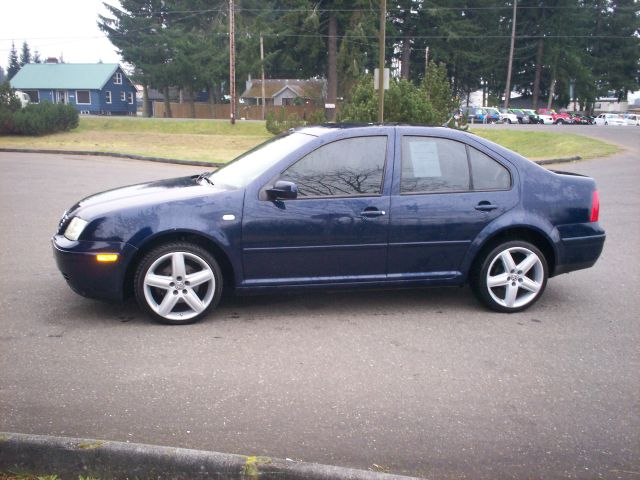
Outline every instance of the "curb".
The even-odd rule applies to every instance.
[[[282,480],[408,480],[416,478],[346,468],[263,457],[235,455],[188,449],[119,442],[13,433],[0,433],[0,472],[42,475],[54,474],[63,479],[68,478],[77,479],[79,475],[101,478],[135,478],[140,480],[165,478],[191,480],[195,478],[234,480],[255,480],[259,479]]]
[[[107,156],[117,158],[121,158],[148,161],[161,163],[187,165],[194,166],[209,166],[218,168],[226,164],[222,163],[184,160],[176,159],[168,159],[156,157],[151,157],[129,154],[109,152],[89,151],[67,150],[37,149],[3,148],[0,148],[0,152],[31,153],[56,154],[92,156]]]
[[[545,165],[557,163],[567,163],[577,161],[582,159],[582,157],[580,156],[575,156],[573,157],[572,157],[552,159],[534,160],[534,163],[536,163],[539,165]]]
[[[88,151],[62,150],[36,149],[0,148],[0,152],[57,154],[74,155],[108,156],[111,157],[148,161],[161,163],[197,166],[209,166],[217,168],[224,166],[225,163],[206,162],[175,159],[168,159],[156,157],[149,157],[137,155],[108,152]],[[579,155],[573,157],[536,160],[531,160],[539,165],[545,165],[559,163],[567,163],[583,159]]]

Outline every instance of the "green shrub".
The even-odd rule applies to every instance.
[[[307,124],[304,120],[300,119],[297,114],[292,114],[287,117],[285,107],[279,109],[277,115],[273,111],[268,113],[266,117],[266,129],[271,133],[276,135],[293,128]]]
[[[444,65],[437,65],[431,61],[426,75],[419,87],[409,81],[400,79],[391,79],[389,89],[385,92],[384,111],[384,122],[392,122],[418,124],[443,125],[458,108],[453,98]],[[378,116],[378,92],[374,89],[372,76],[368,75],[361,78],[354,86],[349,94],[340,114],[340,122],[361,122],[370,123],[377,122]]]
[[[70,130],[77,127],[79,122],[79,116],[78,111],[71,105],[54,104],[45,101],[39,104],[33,104],[29,105],[24,108],[6,115],[0,114],[0,133],[7,133],[19,135],[25,135],[36,136]]]

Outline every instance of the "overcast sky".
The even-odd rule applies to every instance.
[[[59,57],[62,53],[65,63],[95,63],[101,60],[105,63],[115,63],[120,61],[115,48],[97,26],[98,13],[107,14],[102,0],[0,0],[0,64],[6,72],[12,39],[14,41],[19,55],[23,41],[27,41],[33,53],[37,49],[43,60],[48,57]],[[111,5],[119,5],[119,0],[104,0]]]

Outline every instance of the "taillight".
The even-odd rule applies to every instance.
[[[596,189],[593,193],[592,200],[591,213],[590,218],[590,222],[598,222],[599,220],[599,195],[597,190]]]

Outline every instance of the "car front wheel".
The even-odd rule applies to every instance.
[[[217,305],[222,293],[222,273],[215,259],[209,252],[197,245],[186,242],[171,242],[155,248],[144,257],[137,268],[134,280],[134,289],[137,302],[155,321],[167,324],[186,324],[198,321]]]
[[[526,309],[535,303],[540,297],[545,289],[548,276],[548,269],[546,259],[540,250],[530,243],[521,241],[510,241],[497,246],[483,258],[474,275],[472,286],[479,299],[492,310],[509,313],[518,312]]]

